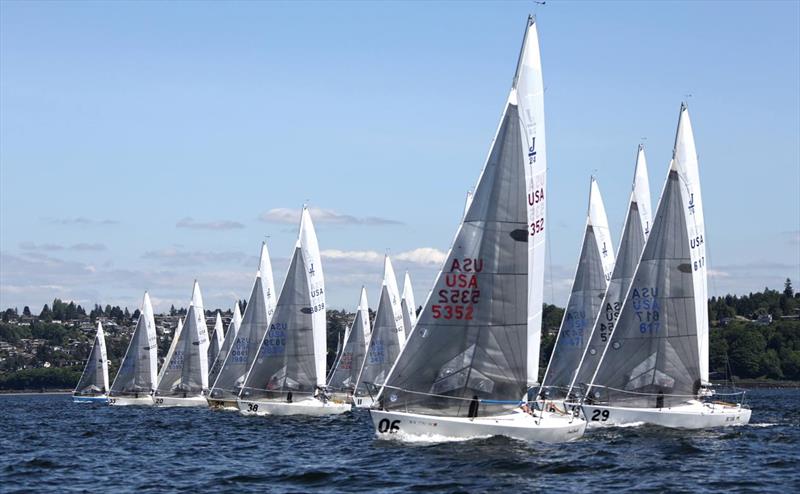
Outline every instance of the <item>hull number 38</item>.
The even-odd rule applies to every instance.
[[[382,419],[378,424],[378,433],[397,433],[400,429],[399,425],[401,420],[395,420],[390,422],[390,420],[386,419]]]

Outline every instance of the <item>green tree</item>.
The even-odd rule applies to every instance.
[[[792,288],[791,279],[787,278],[784,285],[784,292],[783,292],[786,297],[792,298],[794,295],[793,286]]]

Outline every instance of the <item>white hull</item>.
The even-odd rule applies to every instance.
[[[238,400],[238,409],[244,415],[254,415],[258,416],[275,415],[307,415],[314,416],[337,415],[350,411],[352,406],[348,403],[336,403],[329,401],[325,403],[314,398],[308,398],[303,400],[290,403],[283,401],[272,401]]]
[[[155,396],[151,399],[157,407],[204,407],[208,406],[206,398],[202,396],[185,397],[187,398],[177,397],[159,396]]]
[[[580,438],[584,432],[587,423],[581,418],[567,415],[544,413],[544,418],[534,417],[527,413],[518,411],[492,417],[467,418],[434,416],[400,412],[391,412],[371,409],[370,413],[378,438],[387,439],[395,437],[412,440],[416,438],[433,440],[466,439],[495,436],[505,436],[517,439],[550,443],[557,443],[570,441]]]
[[[703,403],[698,401],[694,401],[684,405],[668,408],[628,408],[583,404],[582,411],[590,428],[606,426],[612,426],[636,424],[649,424],[672,428],[689,429],[703,429],[748,424],[752,411],[739,405]]]
[[[139,397],[121,396],[109,397],[108,404],[112,406],[153,406],[154,404],[152,397],[148,394]]]
[[[374,403],[373,398],[368,396],[353,396],[352,399],[353,405],[357,408],[370,408]]]
[[[108,399],[106,395],[88,396],[83,396],[73,395],[73,402],[78,403],[107,403]]]

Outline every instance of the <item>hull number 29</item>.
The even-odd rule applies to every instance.
[[[609,416],[610,415],[609,410],[605,410],[595,409],[592,414],[591,420],[594,421],[599,421],[604,422],[608,420]]]
[[[377,427],[379,433],[397,433],[400,429],[399,425],[401,420],[395,420],[390,422],[388,419],[382,419],[378,424],[378,429]]]

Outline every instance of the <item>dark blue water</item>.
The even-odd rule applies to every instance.
[[[91,491],[120,492],[329,492],[355,491],[530,492],[534,491],[583,492],[628,490],[638,492],[689,491],[800,492],[800,390],[754,390],[747,394],[754,410],[750,426],[708,431],[679,431],[648,427],[591,430],[578,442],[559,445],[544,445],[499,438],[435,444],[406,444],[375,439],[366,411],[327,419],[244,417],[234,413],[197,409],[163,409],[73,404],[69,396],[0,396],[0,492]]]

